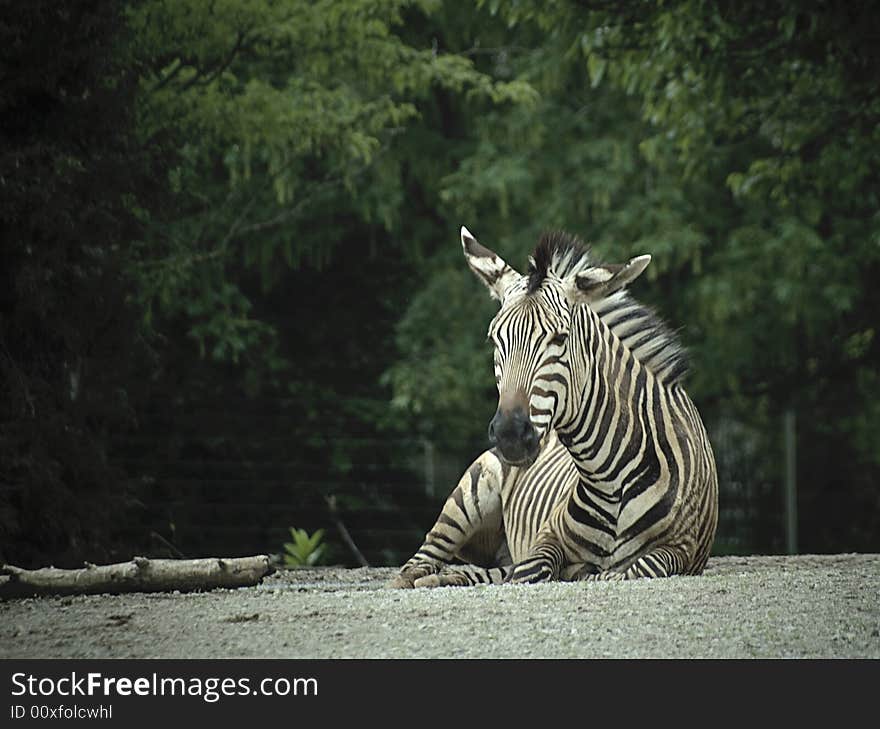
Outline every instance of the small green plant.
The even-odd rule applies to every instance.
[[[326,544],[322,543],[324,529],[317,529],[311,536],[303,529],[291,527],[290,532],[293,542],[284,542],[284,562],[286,566],[295,567],[313,566],[319,563],[326,551]]]

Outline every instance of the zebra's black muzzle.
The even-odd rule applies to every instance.
[[[509,465],[525,467],[529,466],[536,460],[540,447],[537,431],[532,424],[528,414],[525,410],[518,408],[510,411],[498,410],[490,422],[488,430],[489,443],[496,448],[502,459]]]

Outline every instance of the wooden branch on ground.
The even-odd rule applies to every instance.
[[[0,566],[0,598],[46,595],[177,591],[186,592],[257,585],[261,579],[274,571],[266,554],[242,558],[213,558],[184,560],[135,558],[129,562],[98,566],[89,564],[81,569],[60,569],[52,567],[28,570],[10,565]]]

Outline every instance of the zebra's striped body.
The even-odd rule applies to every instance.
[[[708,557],[717,523],[717,480],[711,447],[698,413],[681,386],[684,362],[678,342],[650,311],[632,301],[620,289],[642,271],[650,258],[635,259],[625,266],[593,266],[576,240],[562,236],[545,237],[536,250],[528,277],[521,276],[462,229],[462,241],[469,264],[503,306],[489,328],[496,350],[496,378],[499,384],[499,409],[489,429],[499,440],[495,456],[484,454],[472,467],[486,468],[494,457],[499,464],[492,468],[499,514],[493,537],[499,544],[488,560],[499,567],[482,571],[476,567],[446,568],[435,574],[412,563],[445,538],[466,559],[467,530],[459,531],[460,541],[432,529],[421,551],[403,568],[399,582],[420,569],[426,573],[415,577],[416,584],[467,584],[478,581],[532,581],[581,578],[616,579],[701,573]],[[458,505],[467,475],[448,502],[435,529],[441,524]],[[504,536],[511,554],[503,554]],[[454,553],[433,556],[441,561]],[[518,465],[505,471],[504,462]]]
[[[583,327],[589,333],[580,345],[586,348],[596,365],[585,378],[578,407],[569,408],[558,420],[557,435],[572,457],[580,479],[564,508],[554,511],[532,548],[532,555],[517,564],[511,578],[516,581],[531,581],[548,577],[599,575],[602,579],[663,576],[701,573],[708,558],[717,522],[717,479],[712,451],[698,413],[683,389],[677,383],[665,384],[635,358],[587,306],[579,314],[587,321],[574,323],[573,332]]]
[[[528,468],[509,467],[493,450],[486,451],[471,464],[445,503],[439,517],[415,555],[404,565],[392,585],[398,587],[426,586],[460,584],[501,583],[510,575],[513,565],[527,557],[539,532],[554,509],[564,500],[577,484],[578,476],[571,457],[553,432],[534,464]],[[466,563],[450,566],[455,560]]]

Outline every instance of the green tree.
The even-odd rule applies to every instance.
[[[169,160],[165,191],[169,202],[146,215],[147,231],[135,261],[140,300],[148,311],[186,318],[191,336],[217,359],[236,359],[252,347],[263,357],[271,329],[251,315],[251,302],[236,281],[240,267],[258,269],[265,289],[276,283],[282,270],[306,266],[321,271],[345,241],[372,227],[374,236],[341,252],[346,255],[367,255],[377,244],[376,231],[399,229],[406,191],[402,168],[408,159],[398,140],[419,117],[419,104],[433,94],[464,95],[497,103],[523,100],[529,94],[527,85],[499,83],[476,69],[468,58],[406,43],[397,32],[405,17],[431,13],[439,4],[423,0],[395,0],[381,3],[353,0],[254,2],[240,0],[212,3],[153,0],[135,5],[129,14],[140,78],[137,131],[143,142],[161,144]],[[383,246],[401,254],[413,244],[389,236]]]
[[[608,261],[647,251],[655,257],[637,292],[682,330],[695,364],[688,388],[702,408],[751,422],[772,454],[778,415],[790,407],[798,411],[804,522],[815,549],[875,547],[880,518],[875,484],[880,466],[876,317],[878,258],[878,21],[869,4],[787,3],[720,5],[699,0],[664,2],[458,2],[434,0],[240,0],[65,3],[3,3],[0,99],[4,119],[0,166],[0,221],[4,231],[0,321],[2,391],[0,433],[0,537],[6,559],[37,560],[40,554],[97,557],[151,468],[117,469],[111,439],[148,415],[147,402],[168,412],[243,388],[297,404],[291,436],[321,472],[351,479],[357,458],[342,445],[349,434],[414,433],[452,448],[463,467],[482,442],[495,397],[484,330],[493,308],[462,263],[456,233],[462,223],[519,266],[541,229],[563,227],[581,235]],[[379,460],[396,459],[390,439]]]
[[[880,501],[876,488],[880,451],[875,434],[880,422],[876,312],[880,303],[873,282],[880,268],[878,149],[875,136],[880,118],[880,52],[875,41],[880,25],[873,2],[855,2],[842,7],[820,2],[720,5],[704,2],[673,2],[610,13],[596,5],[582,17],[581,47],[587,63],[608,65],[610,77],[641,99],[643,116],[655,123],[658,133],[644,143],[646,155],[671,144],[686,178],[716,179],[721,172],[740,212],[718,235],[692,294],[693,310],[706,313],[706,352],[714,352],[713,370],[727,375],[726,387],[717,377],[704,386],[722,397],[739,398],[742,411],[764,403],[771,414],[790,407],[799,413],[801,501],[809,506],[803,518],[809,548],[849,548],[874,544]]]
[[[314,422],[329,413],[342,428],[374,428],[381,420],[385,393],[376,379],[392,356],[386,341],[410,284],[406,272],[437,233],[408,221],[420,183],[430,187],[432,167],[416,137],[442,138],[423,118],[443,123],[442,105],[464,97],[476,106],[526,103],[533,97],[528,85],[499,80],[477,68],[473,59],[432,47],[433,17],[446,11],[438,2],[399,0],[378,3],[359,0],[178,2],[147,0],[127,4],[96,3],[73,7],[44,2],[5,5],[2,22],[4,135],[0,174],[5,235],[3,342],[3,484],[0,523],[9,555],[26,562],[48,553],[69,560],[95,555],[134,493],[124,473],[114,470],[109,440],[139,420],[147,397],[180,408],[199,396],[219,396],[231,372],[255,392],[286,366],[283,390],[305,402],[298,435],[318,443],[341,469],[349,459],[314,435]],[[63,53],[49,54],[55,39],[62,41]]]
[[[639,293],[649,300],[662,300],[665,313],[675,309],[675,298],[669,295],[677,276],[686,275],[698,262],[708,237],[693,221],[696,208],[677,179],[645,164],[638,144],[647,132],[636,103],[618,90],[593,85],[580,57],[569,52],[570,39],[527,23],[508,32],[501,45],[479,44],[498,72],[529,84],[540,97],[534,106],[487,110],[469,120],[472,143],[456,169],[442,178],[437,202],[446,220],[451,220],[445,243],[425,268],[424,283],[398,325],[398,341],[401,357],[385,376],[394,385],[394,406],[403,418],[409,413],[424,435],[451,447],[464,441],[485,442],[485,428],[496,400],[490,353],[485,341],[485,328],[495,308],[465,266],[458,241],[458,225],[465,224],[486,244],[502,253],[510,263],[524,270],[526,257],[543,229],[564,228],[585,237],[598,259],[613,260],[648,251],[656,256]]]
[[[489,112],[475,121],[477,143],[442,193],[448,216],[466,223],[482,240],[519,264],[541,228],[566,227],[592,241],[601,256],[619,258],[646,251],[655,254],[648,278],[637,291],[675,324],[686,323],[682,335],[696,362],[688,388],[703,409],[743,418],[759,429],[771,471],[777,467],[779,415],[788,408],[799,412],[802,519],[807,549],[871,547],[880,515],[876,482],[880,452],[876,441],[879,344],[876,335],[878,240],[877,130],[880,112],[877,18],[869,2],[839,8],[823,3],[738,4],[735,8],[697,0],[674,2],[559,2],[478,3],[504,19],[512,30],[493,57],[516,78],[529,81],[541,96],[535,111]],[[443,423],[443,432],[471,432],[469,402],[488,414],[493,398],[488,364],[478,377],[468,375],[485,345],[466,316],[443,338],[426,333],[446,301],[456,301],[451,282],[482,296],[451,250],[433,263],[437,273],[401,321],[399,343],[403,358],[389,373],[402,411],[418,411],[418,424]],[[464,363],[458,380],[451,376],[445,340],[456,341],[454,359]],[[855,508],[826,509],[829,500]]]

